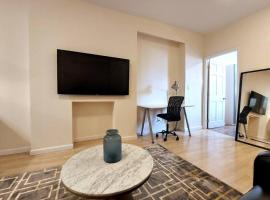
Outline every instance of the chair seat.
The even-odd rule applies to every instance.
[[[246,116],[242,116],[240,113],[239,118],[239,123],[246,124],[247,124],[247,117]]]
[[[179,117],[172,114],[164,113],[160,114],[158,114],[157,117],[159,117],[163,119],[164,119],[169,122],[172,121],[178,121],[181,119]]]

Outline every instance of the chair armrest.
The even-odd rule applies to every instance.
[[[254,162],[254,171],[253,184],[254,186],[258,185],[262,187],[263,189],[270,190],[270,151],[266,151],[264,152],[263,152],[258,155],[257,156]]]

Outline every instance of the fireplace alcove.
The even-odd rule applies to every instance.
[[[98,139],[103,137],[107,129],[113,128],[113,119],[114,101],[96,102],[83,102],[85,101],[80,102],[74,101],[76,102],[72,102],[72,121],[73,141],[76,142],[85,141],[89,140]]]

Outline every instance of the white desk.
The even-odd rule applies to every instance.
[[[147,113],[147,115],[149,126],[152,142],[153,144],[154,142],[154,140],[152,126],[150,116],[150,109],[158,109],[167,108],[167,105],[163,104],[139,104],[138,107],[140,107],[144,109],[143,119],[142,124],[141,132],[141,136],[143,135],[143,131],[145,122],[146,115]],[[190,137],[191,135],[191,134],[188,120],[185,107],[194,107],[194,105],[181,105],[182,109],[184,112],[185,119],[187,126],[189,134]]]

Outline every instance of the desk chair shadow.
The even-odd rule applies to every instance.
[[[169,99],[167,110],[167,113],[158,114],[157,117],[166,120],[166,130],[163,130],[160,132],[156,133],[156,137],[159,137],[159,133],[163,133],[162,134],[163,137],[165,133],[164,141],[167,141],[167,138],[168,134],[173,134],[171,135],[176,136],[176,140],[179,140],[179,138],[177,134],[175,133],[175,129],[171,130],[169,130],[169,122],[177,122],[181,120],[181,114],[180,116],[183,100],[184,102],[184,97],[182,96],[171,96]]]

